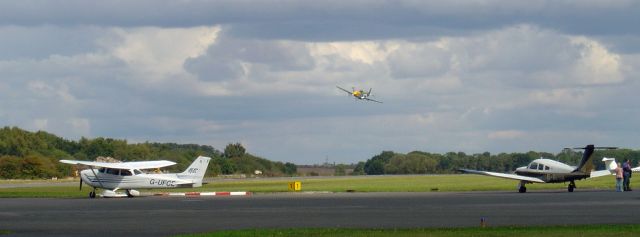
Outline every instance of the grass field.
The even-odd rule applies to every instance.
[[[345,192],[349,190],[357,192],[423,192],[486,191],[516,191],[518,181],[475,175],[417,175],[413,176],[371,176],[306,178],[302,179],[302,191],[316,191]],[[218,181],[214,181],[199,188],[150,190],[141,190],[145,192],[158,192],[167,191],[174,192],[197,191],[247,191],[255,193],[288,192],[288,183],[300,179],[288,178],[269,179],[257,178],[255,179],[245,179]],[[76,181],[67,186],[48,186],[9,188],[0,188],[0,197],[86,197],[90,189],[86,184],[80,192]],[[614,189],[614,177],[606,176],[592,179],[577,181],[578,191],[585,189]],[[547,189],[566,189],[566,182],[556,184],[527,184],[528,191]],[[632,188],[636,183],[632,178]],[[0,181],[1,185],[10,181]]]
[[[626,237],[640,236],[640,225],[592,225],[574,226],[530,227],[490,227],[482,228],[478,227],[468,228],[427,228],[405,229],[360,229],[338,228],[311,228],[289,229],[257,229],[243,230],[223,231],[208,233],[184,235],[178,235],[181,237],[215,237],[220,236],[239,237],[260,236],[287,237],[291,236],[324,237],[349,236],[362,237],[411,237],[415,236],[426,237],[469,237],[476,236],[499,237],[531,237],[535,236],[554,237]]]

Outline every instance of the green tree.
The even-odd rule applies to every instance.
[[[390,151],[383,151],[382,153],[373,157],[365,162],[364,171],[369,175],[376,175],[385,174],[385,164],[389,162],[389,161],[395,154],[394,152]]]
[[[235,173],[236,171],[236,166],[233,162],[228,159],[225,159],[221,165],[221,173],[226,175]]]
[[[364,169],[365,165],[365,162],[361,162],[363,161],[357,163],[352,174],[353,175],[364,175],[365,173]]]
[[[228,158],[241,157],[245,155],[246,151],[244,147],[239,143],[234,143],[236,144],[229,144],[225,147],[224,152],[224,156]]]
[[[3,156],[1,157],[0,158],[0,178],[9,179],[15,179],[20,178],[22,174],[21,169],[22,171],[21,164],[21,159],[17,157],[13,156]]]
[[[285,173],[287,175],[293,175],[297,173],[297,166],[295,164],[288,162],[287,161],[284,165],[284,168],[283,173]]]

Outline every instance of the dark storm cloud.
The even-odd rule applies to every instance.
[[[0,4],[0,25],[88,25],[130,27],[142,26],[183,27],[222,24],[233,25],[233,34],[241,37],[310,40],[322,41],[328,40],[385,39],[391,38],[426,37],[437,35],[467,33],[474,30],[494,29],[516,24],[532,24],[573,34],[597,35],[630,34],[640,34],[640,28],[634,26],[633,22],[640,22],[640,1],[482,1],[320,1],[316,2],[300,1],[99,1],[27,1],[5,1]]]

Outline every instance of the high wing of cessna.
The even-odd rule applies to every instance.
[[[94,188],[89,194],[89,198],[95,198],[97,189],[103,189],[102,197],[119,197],[125,195],[116,193],[117,190],[124,189],[128,198],[141,195],[136,189],[176,188],[181,187],[198,187],[202,186],[202,180],[204,176],[211,158],[202,156],[199,156],[183,173],[173,173],[157,174],[145,173],[140,170],[147,169],[155,169],[170,166],[177,163],[165,160],[128,162],[118,163],[97,162],[73,160],[60,160],[60,162],[68,164],[88,166],[90,168],[80,171],[80,189],[81,191],[83,182]]]
[[[564,163],[553,160],[543,158],[534,160],[527,166],[520,167],[515,170],[513,174],[500,173],[465,169],[459,169],[460,171],[469,173],[497,177],[502,178],[520,180],[518,191],[521,193],[526,193],[526,184],[535,183],[554,183],[569,182],[568,191],[571,192],[576,188],[575,180],[578,180],[597,177],[614,174],[614,170],[617,166],[615,159],[605,158],[603,160],[607,169],[598,171],[593,171],[592,155],[595,149],[618,149],[614,147],[594,147],[594,145],[588,145],[583,148],[572,148],[575,149],[585,149],[582,158],[578,166],[571,166]]]
[[[352,88],[352,91],[347,90],[338,86],[335,86],[339,89],[347,93],[351,96],[355,97],[357,99],[361,100],[365,100],[380,103],[384,103],[380,101],[379,101],[369,98],[371,95],[372,87],[366,94],[364,90],[357,90],[354,88]]]

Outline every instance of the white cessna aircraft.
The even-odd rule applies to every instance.
[[[116,193],[117,190],[122,189],[126,190],[126,196],[131,197],[138,196],[141,194],[134,189],[176,188],[181,187],[198,187],[202,186],[202,180],[204,176],[211,158],[202,156],[199,156],[184,172],[180,173],[154,174],[148,174],[140,171],[144,169],[154,169],[169,166],[176,164],[175,162],[165,160],[153,161],[143,161],[116,163],[98,162],[71,160],[60,160],[60,162],[68,164],[89,166],[91,168],[80,171],[80,189],[82,189],[82,182],[86,183],[94,188],[89,194],[89,198],[95,198],[97,188],[104,189],[102,197],[119,197],[124,195]]]
[[[594,145],[588,145],[583,148],[573,148],[576,149],[585,149],[583,156],[578,166],[571,166],[554,160],[546,159],[538,159],[534,160],[527,166],[517,168],[513,174],[499,173],[494,172],[460,169],[463,172],[490,176],[502,178],[512,179],[520,181],[519,188],[519,193],[525,193],[526,189],[525,184],[530,183],[554,183],[569,182],[568,191],[572,193],[576,186],[574,181],[584,179],[598,177],[613,174],[614,170],[617,166],[615,159],[609,158],[603,158],[607,170],[593,171],[592,155],[595,149],[617,149],[614,147],[594,147]]]

